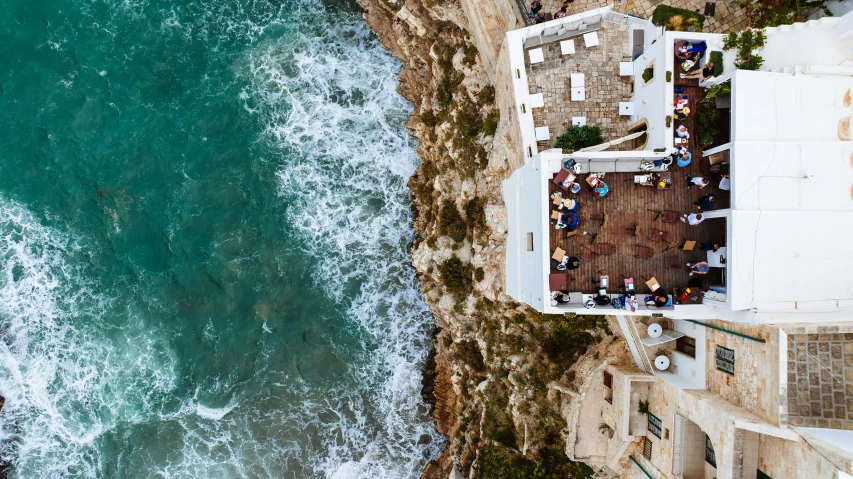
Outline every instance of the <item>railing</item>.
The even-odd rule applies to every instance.
[[[534,25],[534,22],[530,15],[529,10],[524,0],[514,0],[517,6],[521,15],[521,18],[526,28],[528,26]]]
[[[675,417],[673,433],[673,449],[672,472],[675,479],[683,479],[683,469],[684,453],[683,448],[685,439],[684,434],[686,426],[686,417],[680,414],[676,414]]]
[[[651,363],[641,341],[633,319],[629,317],[625,317],[625,323],[627,324],[627,328],[640,358],[644,370],[648,373],[653,374],[653,371]]]

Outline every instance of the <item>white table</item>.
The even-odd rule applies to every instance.
[[[574,38],[569,40],[565,40],[560,42],[561,54],[564,55],[568,55],[575,54],[575,47]]]
[[[584,41],[587,48],[593,47],[599,45],[599,41],[598,37],[597,32],[593,31],[583,35]]]
[[[585,73],[574,73],[570,75],[571,85],[572,88],[581,87],[585,87]]]
[[[619,115],[624,116],[632,116],[634,113],[634,106],[633,102],[619,102]]]
[[[634,76],[634,66],[633,62],[619,62],[619,76]]]
[[[655,368],[659,370],[664,371],[668,369],[670,365],[670,361],[668,357],[664,355],[660,355],[655,358]]]
[[[652,323],[652,324],[648,326],[647,331],[648,335],[653,338],[657,338],[661,336],[663,329],[658,323]]]
[[[536,94],[530,94],[530,104],[531,108],[540,108],[544,107],[544,96],[541,92]]]
[[[537,141],[545,141],[550,140],[550,132],[547,126],[541,127],[535,127],[535,135]]]
[[[531,65],[539,63],[544,62],[544,54],[542,48],[533,49],[528,51],[528,53]]]
[[[727,258],[726,247],[721,247],[715,252],[711,250],[707,251],[707,262],[710,267],[726,267],[725,259]]]
[[[584,101],[585,99],[585,91],[583,87],[579,87],[577,88],[571,88],[571,101]]]
[[[586,124],[586,117],[584,116],[575,116],[577,117],[572,117],[572,125],[575,126],[585,126]]]

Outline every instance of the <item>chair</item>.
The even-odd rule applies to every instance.
[[[632,116],[634,113],[634,106],[633,102],[619,102],[619,106],[618,108],[620,116]]]
[[[544,62],[544,54],[542,48],[533,49],[528,51],[529,58],[530,60],[530,64],[533,65],[539,63]]]
[[[580,116],[576,117],[572,117],[572,125],[575,126],[582,126],[586,125],[586,117],[584,116]]]
[[[669,233],[665,231],[653,228],[650,231],[648,238],[649,240],[657,242],[670,242]]]
[[[544,126],[542,127],[536,127],[535,131],[536,141],[546,141],[550,140],[550,132],[548,126]]]
[[[565,40],[560,42],[561,54],[564,55],[570,55],[575,54],[575,46],[574,39]]]
[[[588,48],[594,47],[599,45],[599,40],[597,32],[593,31],[583,35],[585,46]]]
[[[677,269],[681,268],[681,262],[679,257],[677,256],[669,256],[668,258],[667,256],[668,263],[668,267],[671,269]]]
[[[619,62],[619,76],[634,76],[634,66],[633,62]]]
[[[664,210],[663,221],[666,223],[677,223],[682,215],[678,212],[670,210]]]
[[[540,108],[544,107],[544,96],[541,92],[536,94],[530,94],[530,104],[531,108]]]
[[[614,244],[606,243],[602,243],[598,245],[598,249],[597,253],[602,256],[608,256],[612,255],[616,253],[616,247]]]
[[[640,235],[641,231],[641,228],[639,224],[635,224],[625,230],[629,232],[629,235],[634,236],[636,237]]]
[[[579,87],[575,88],[571,88],[571,101],[585,101],[585,91],[584,87]]]
[[[642,259],[651,259],[654,255],[654,250],[649,247],[637,245],[635,247],[634,257]]]

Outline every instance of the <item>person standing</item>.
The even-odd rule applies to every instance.
[[[687,223],[692,226],[695,226],[701,223],[705,219],[701,213],[696,213],[688,214],[686,213],[681,217],[681,221]]]
[[[690,270],[689,276],[693,276],[695,274],[707,274],[709,271],[709,267],[708,263],[703,261],[704,262],[690,262],[685,264]]]
[[[715,205],[716,197],[715,193],[709,193],[693,203],[696,206],[701,210],[705,210],[711,208]]]
[[[534,0],[531,4],[530,9],[531,15],[536,16],[543,7],[540,0]]]
[[[707,178],[699,176],[694,177],[686,176],[685,178],[688,182],[687,188],[690,188],[695,185],[699,186],[700,189],[703,188],[709,184],[709,180]]]

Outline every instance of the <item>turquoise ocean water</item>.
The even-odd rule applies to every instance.
[[[296,478],[373,479],[417,477],[423,462],[442,446],[419,396],[420,372],[430,341],[430,314],[418,291],[406,248],[412,237],[407,179],[416,166],[415,145],[403,126],[412,107],[395,93],[398,63],[383,51],[351,2],[125,0],[6,0],[0,22],[0,279],[0,392],[7,400],[0,417],[0,457],[15,464],[12,478]]]

